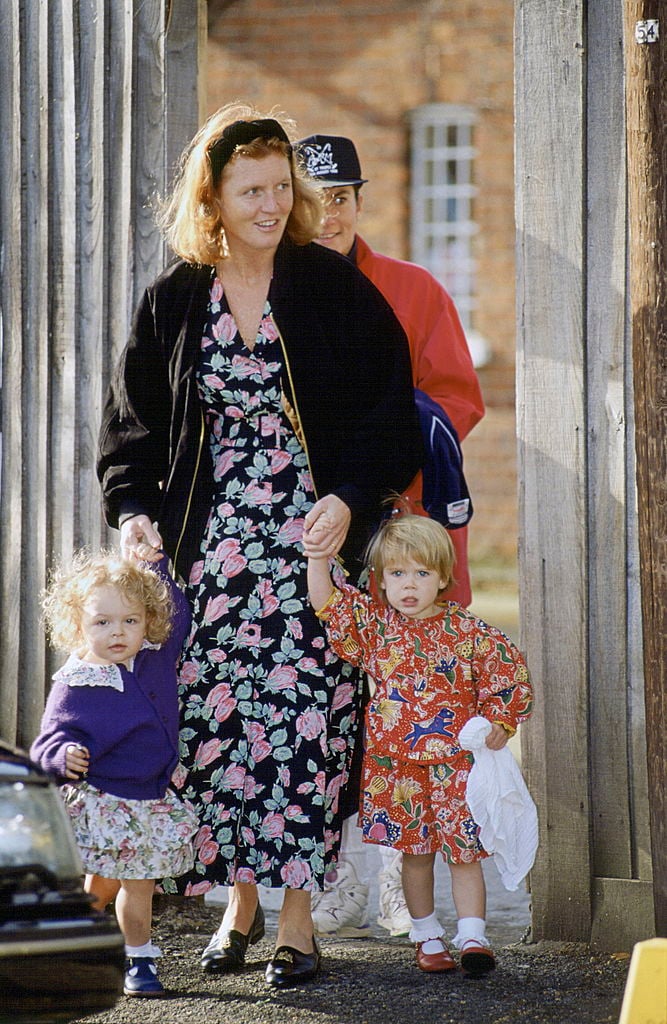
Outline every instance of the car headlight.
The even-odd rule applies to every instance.
[[[76,879],[84,872],[64,806],[54,784],[26,770],[25,778],[17,778],[17,766],[12,766],[11,775],[5,775],[0,768],[0,868],[9,868],[32,864],[44,867],[60,880]]]

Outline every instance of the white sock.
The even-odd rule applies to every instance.
[[[444,936],[444,931],[438,920],[436,913],[434,913],[423,918],[410,918],[412,926],[409,933],[410,940],[417,943],[422,943],[422,951],[427,954],[443,952],[445,948],[444,944],[441,940]]]
[[[452,943],[459,949],[466,940],[472,939],[486,946],[490,945],[486,937],[485,930],[486,924],[485,919],[474,917],[466,917],[458,920],[457,925],[457,933]]]
[[[125,947],[125,953],[126,957],[131,958],[146,957],[153,958],[161,956],[161,952],[150,940],[146,943],[137,947],[132,947],[126,944]]]

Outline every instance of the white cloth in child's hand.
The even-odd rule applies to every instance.
[[[473,752],[474,760],[467,783],[466,799],[474,820],[480,828],[479,838],[484,850],[492,855],[505,889],[515,891],[533,866],[538,843],[538,827],[536,807],[529,793],[516,760],[507,746],[496,752],[486,746],[486,737],[491,730],[491,723],[485,718],[478,716],[469,720],[459,732],[459,743],[462,748]]]

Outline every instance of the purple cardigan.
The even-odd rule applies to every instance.
[[[149,644],[138,652],[131,671],[122,666],[94,666],[74,656],[54,675],[39,734],[30,748],[30,756],[62,784],[73,781],[65,777],[65,755],[68,744],[80,743],[90,750],[89,783],[104,792],[127,799],[159,799],[164,797],[178,758],[179,711],[178,706],[176,664],[191,618],[190,607],[184,595],[168,574],[164,557],[155,568],[169,583],[175,608],[171,634],[161,648]],[[95,685],[82,682],[87,678]]]

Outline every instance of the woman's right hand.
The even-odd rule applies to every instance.
[[[133,559],[152,562],[161,559],[162,539],[147,515],[139,514],[124,521],[120,529],[120,543],[121,553],[124,558],[129,560]]]

